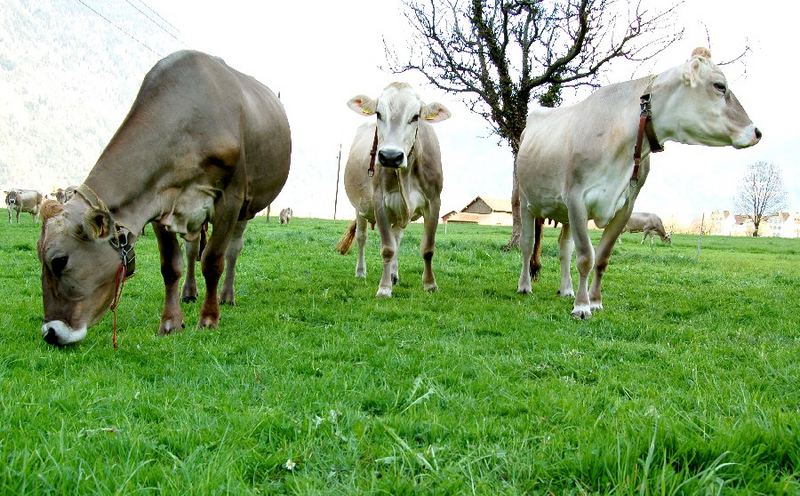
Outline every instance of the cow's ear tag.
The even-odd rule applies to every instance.
[[[437,102],[433,102],[424,106],[421,113],[426,121],[432,123],[439,122],[447,119],[451,117],[450,111],[443,105]]]

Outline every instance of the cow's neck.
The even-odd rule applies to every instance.
[[[130,149],[131,153],[116,153],[113,139],[83,183],[89,186],[105,204],[115,221],[131,230],[131,232],[138,233],[151,219],[155,218],[161,208],[159,193],[163,188],[162,182],[167,178],[165,174],[158,175],[156,171],[163,170],[161,157],[148,146],[124,147]]]
[[[400,196],[399,211],[394,212],[396,224],[400,227],[405,227],[413,215],[412,208],[410,201],[411,181],[411,177],[417,166],[417,158],[419,151],[419,138],[417,138],[407,158],[407,167],[400,169],[389,169],[381,167],[381,185],[384,195],[389,194],[396,194]]]
[[[643,93],[647,91],[651,93],[651,103],[653,127],[660,143],[662,144],[667,141],[680,141],[678,134],[678,129],[676,125],[681,120],[672,114],[673,109],[679,109],[680,105],[671,104],[670,101],[678,88],[683,84],[681,79],[680,68],[673,68],[669,70],[659,74],[654,78],[649,77],[639,81],[644,81],[642,88],[637,98]]]

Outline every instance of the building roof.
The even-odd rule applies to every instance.
[[[510,199],[501,199],[483,196],[478,196],[464,207],[462,210],[462,212],[466,211],[472,205],[479,201],[483,201],[492,211],[499,212],[505,212],[512,213],[512,207]]]

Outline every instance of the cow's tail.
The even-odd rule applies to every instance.
[[[197,255],[197,261],[201,261],[203,252],[207,244],[208,221],[207,221],[202,224],[201,228],[200,235],[199,247]]]
[[[356,227],[356,222],[357,221],[353,220],[348,227],[344,233],[336,246],[336,250],[343,255],[346,255],[349,251],[353,241],[355,239]]]

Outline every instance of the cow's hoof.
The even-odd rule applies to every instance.
[[[388,298],[392,296],[392,291],[391,287],[387,288],[379,287],[379,288],[376,294],[376,297],[381,298]]]
[[[181,319],[169,319],[161,322],[159,330],[159,335],[165,336],[183,330],[185,325]]]
[[[361,279],[365,279],[366,277],[366,271],[364,270],[358,271],[360,270],[356,270],[355,275],[355,277]]]
[[[182,297],[182,302],[187,303],[192,303],[196,302],[197,298],[195,294],[195,296],[186,295]]]
[[[571,315],[576,319],[585,320],[589,319],[592,315],[592,313],[589,305],[576,305],[573,309]]]
[[[396,274],[391,274],[392,285],[397,285],[399,282],[399,276]]]
[[[517,293],[520,294],[530,294],[532,291],[532,286],[529,284],[519,284],[518,287]]]
[[[601,301],[593,301],[595,302],[590,302],[590,308],[592,312],[597,311],[602,311],[603,309],[603,305]]]
[[[226,305],[235,306],[235,297],[233,293],[228,294],[230,293],[223,292],[220,297],[220,304],[222,305]]]
[[[219,324],[219,316],[201,316],[201,317],[198,323],[198,328],[205,329],[210,329],[217,328]]]
[[[569,297],[574,298],[574,291],[570,289],[571,290],[565,290],[559,289],[556,294],[559,296],[566,298]]]
[[[438,291],[438,286],[435,282],[433,283],[427,283],[423,284],[423,287],[425,291],[430,292],[434,292]]]

